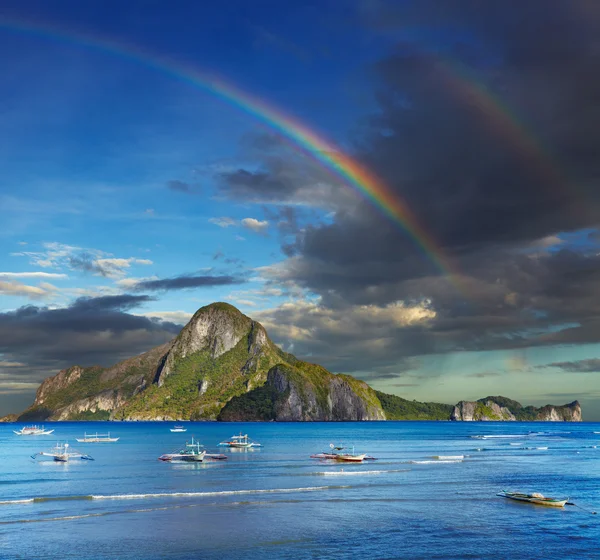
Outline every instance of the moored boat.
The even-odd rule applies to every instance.
[[[356,454],[338,454],[335,458],[336,461],[345,462],[350,462],[359,463],[364,461],[366,456],[366,454],[355,455]]]
[[[538,493],[533,493],[529,494],[509,491],[502,491],[497,494],[499,497],[504,497],[509,499],[531,503],[538,505],[553,507],[564,507],[569,498],[556,498],[546,497],[542,494]]]
[[[186,430],[188,429],[182,426],[175,426],[169,430],[172,432],[179,433],[188,431]]]
[[[255,442],[250,439],[247,434],[243,435],[241,433],[238,435],[232,436],[230,440],[222,442],[217,445],[221,446],[225,446],[233,448],[244,448],[263,447],[260,443]]]
[[[353,446],[352,453],[341,453],[345,448],[342,446],[335,446],[332,442],[330,445],[331,452],[324,452],[316,454],[310,456],[311,458],[326,459],[344,462],[362,462],[365,460],[375,460],[375,458],[365,454],[355,454]]]
[[[59,442],[55,447],[49,451],[45,452],[40,452],[30,456],[35,460],[38,456],[47,457],[52,457],[54,461],[66,463],[71,459],[94,460],[91,456],[72,449],[70,448],[68,443],[61,444]]]
[[[185,447],[173,453],[164,454],[159,457],[159,460],[167,462],[203,462],[206,452],[201,444],[192,437],[191,442],[186,442]]]
[[[53,433],[54,429],[50,430],[46,430],[44,426],[38,426],[32,425],[34,426],[24,426],[20,431],[12,430],[17,435],[48,435]]]
[[[108,442],[115,442],[119,440],[119,438],[111,438],[110,433],[104,434],[97,434],[99,433],[89,435],[85,433],[83,438],[76,438],[77,442],[93,443]]]

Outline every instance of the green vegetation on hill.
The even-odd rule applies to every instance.
[[[490,400],[502,407],[507,407],[515,417],[517,421],[531,421],[535,420],[540,410],[532,406],[523,407],[521,403],[503,396],[489,396],[479,400],[478,403],[483,403]]]
[[[248,332],[235,347],[217,358],[213,358],[210,349],[204,349],[178,359],[172,372],[165,378],[162,386],[153,385],[133,398],[119,413],[119,417],[154,418],[162,417],[183,418],[196,420],[205,419],[213,419],[218,415],[224,404],[234,397],[246,393],[249,381],[253,381],[257,385],[264,383],[268,369],[277,363],[280,359],[269,343],[264,346],[257,360],[251,367],[244,369],[250,357],[248,352],[252,339],[252,332]]]
[[[232,398],[222,410],[217,418],[220,421],[272,421],[276,419],[276,402],[279,396],[275,388],[269,385],[265,385],[242,395]]]
[[[446,404],[438,403],[410,401],[397,396],[388,394],[378,391],[373,391],[379,400],[388,420],[449,420],[454,407]]]

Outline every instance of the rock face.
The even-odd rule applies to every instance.
[[[546,405],[540,409],[535,420],[542,421],[549,421],[558,422],[562,421],[575,422],[582,422],[582,413],[580,404],[577,400],[571,403],[561,406]]]
[[[253,327],[254,322],[231,306],[224,304],[216,304],[199,310],[182,330],[176,339],[166,358],[164,365],[158,376],[158,385],[162,386],[167,376],[174,372],[179,361],[201,350],[207,350],[212,358],[216,359],[235,347],[240,341]]]
[[[252,421],[263,420],[286,421],[354,421],[385,420],[385,414],[374,392],[366,383],[344,375],[334,375],[317,365],[296,361],[293,366],[279,364],[269,370],[266,383],[263,387],[231,400],[224,408],[219,417],[220,420],[233,421]]]
[[[547,405],[541,408],[537,408],[530,406],[524,407],[519,403],[503,397],[489,397],[476,401],[461,401],[454,408],[449,420],[458,421],[558,421],[581,422],[582,418],[581,407],[578,401],[562,406]]]
[[[499,406],[495,401],[487,400],[483,402],[479,401],[473,402],[465,401],[461,401],[455,406],[450,418],[450,420],[457,421],[516,421],[516,418],[508,408]]]

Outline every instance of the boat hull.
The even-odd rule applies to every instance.
[[[523,502],[530,503],[547,507],[552,507],[561,508],[565,506],[568,501],[568,498],[561,499],[551,498],[542,498],[526,494],[522,494],[498,493],[498,496],[517,501]]]
[[[366,455],[362,454],[364,455],[337,455],[335,458],[336,461],[343,462],[348,462],[359,463],[364,461],[366,456]]]

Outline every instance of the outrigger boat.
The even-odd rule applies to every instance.
[[[178,432],[176,433],[186,432],[188,428],[184,428],[183,426],[175,426],[169,430],[172,432]]]
[[[210,460],[226,460],[228,456],[220,454],[208,454],[203,448],[204,446],[197,441],[196,442],[192,436],[191,442],[186,442],[185,447],[174,453],[164,454],[159,457],[159,460],[167,462],[203,462],[205,459]]]
[[[249,439],[248,435],[242,435],[240,432],[240,435],[232,436],[230,440],[222,442],[217,445],[221,446],[225,446],[233,448],[245,448],[262,447],[262,445]]]
[[[99,433],[89,435],[85,433],[83,438],[76,438],[77,442],[93,443],[108,442],[115,442],[119,440],[119,438],[111,438],[110,433],[106,434],[97,434]]]
[[[335,446],[334,444],[330,444],[331,452],[324,452],[316,454],[310,456],[310,458],[325,459],[334,460],[344,462],[361,462],[365,460],[375,460],[377,458],[364,454],[355,455],[353,446],[353,450],[352,454],[346,453],[338,453],[338,451],[343,451],[345,448],[341,446]]]
[[[533,493],[529,494],[507,491],[503,491],[496,494],[499,496],[518,501],[522,501],[539,505],[554,507],[564,507],[569,498],[556,498],[546,497],[539,493]]]
[[[12,431],[17,435],[48,435],[53,433],[55,429],[49,430],[45,430],[44,426],[37,426],[26,426],[19,430],[18,431],[14,430]]]
[[[95,460],[89,455],[80,453],[80,452],[70,449],[68,443],[60,444],[59,442],[53,449],[47,452],[40,452],[30,456],[35,459],[40,456],[52,457],[54,461],[67,463],[70,459]]]

